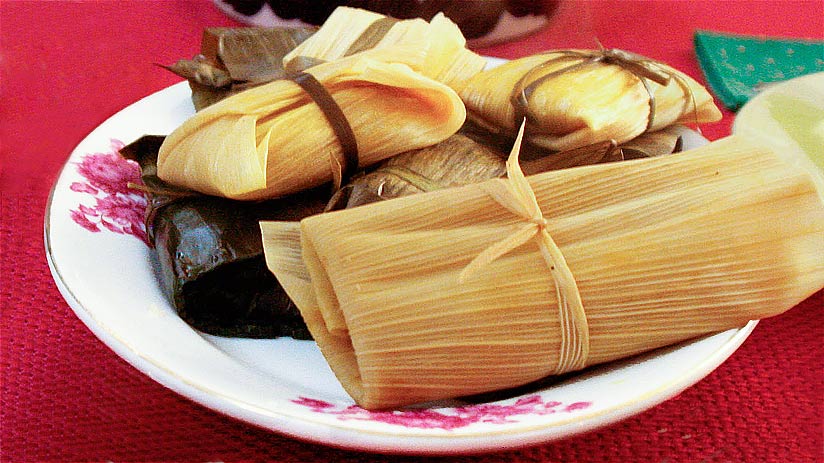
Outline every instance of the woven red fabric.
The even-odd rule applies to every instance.
[[[195,55],[204,26],[235,25],[206,0],[109,2],[91,1],[0,2],[0,57],[2,92],[0,111],[0,315],[0,461],[246,461],[391,462],[434,461],[475,462],[809,462],[824,461],[824,381],[822,355],[824,292],[819,292],[785,314],[761,322],[743,346],[716,371],[672,400],[613,426],[558,442],[487,455],[432,458],[384,456],[335,449],[300,442],[229,419],[174,394],[127,364],[100,342],[75,316],[53,284],[44,255],[43,218],[50,188],[73,147],[100,122],[130,103],[179,80],[153,65]],[[628,2],[616,1],[591,2],[587,22],[605,46],[630,50],[668,62],[703,81],[692,51],[691,34],[695,29],[814,38],[824,38],[824,7],[821,2],[670,1]],[[556,46],[574,32],[559,25],[537,35],[483,51],[493,56],[514,57]],[[729,133],[732,114],[726,111],[724,121],[704,127],[704,134],[713,140]]]

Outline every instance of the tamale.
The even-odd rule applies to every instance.
[[[441,82],[456,90],[462,88],[466,81],[486,67],[486,59],[467,49],[465,39],[459,27],[442,13],[435,14],[429,22],[419,18],[399,20],[366,10],[347,7],[338,7],[313,36],[299,45],[284,58],[284,67],[289,70],[304,70],[316,64],[339,59],[368,50],[406,48],[413,44],[416,53],[425,57],[418,66],[412,66],[415,71]],[[392,55],[386,55],[389,61],[394,63]]]
[[[336,210],[423,192],[478,182],[502,176],[506,172],[504,152],[499,150],[499,144],[488,139],[482,142],[476,140],[478,134],[473,127],[460,132],[433,146],[402,153],[381,162],[378,167],[353,179],[350,183],[336,192],[327,206],[327,210]],[[538,147],[531,147],[530,159],[521,162],[521,169],[528,175],[554,170],[594,164],[670,154],[681,150],[680,126],[671,126],[656,132],[648,132],[620,146],[612,140],[561,152],[548,152]]]
[[[148,197],[146,224],[148,235],[158,259],[158,272],[165,291],[180,317],[194,328],[206,333],[221,336],[264,338],[286,336],[307,340],[310,336],[300,315],[265,264],[258,223],[260,219],[295,220],[322,211],[326,192],[312,191],[287,199],[261,202],[240,202],[198,194],[166,184],[157,178],[155,164],[158,150],[163,140],[163,136],[144,136],[120,150],[123,156],[139,163]]]
[[[357,404],[370,409],[401,406],[513,387],[549,376],[621,358],[779,314],[824,287],[824,206],[808,171],[787,163],[771,150],[731,137],[676,155],[558,170],[525,178],[518,175],[516,150],[508,163],[508,178],[431,192],[313,216],[299,222],[261,222],[267,264],[296,304],[333,371]]]
[[[329,209],[350,208],[380,200],[388,199],[455,186],[478,182],[503,175],[505,171],[504,158],[498,151],[458,133],[435,145],[403,153],[385,160],[375,169],[356,178],[337,192],[330,202]]]
[[[197,111],[226,97],[252,87],[284,77],[285,73],[282,64],[283,57],[313,33],[315,28],[304,27],[288,28],[273,28],[251,27],[236,28],[217,27],[204,29],[201,44],[201,53],[191,59],[180,60],[167,69],[188,80],[192,93],[192,100]]]
[[[528,142],[554,150],[566,150],[612,139],[621,144],[647,131],[655,131],[673,124],[697,124],[719,120],[721,113],[704,87],[687,75],[662,63],[620,50],[559,50],[513,60],[474,75],[459,92],[466,105],[469,118],[491,130],[507,134],[512,138],[525,117],[528,123],[525,138]]]
[[[395,57],[401,50],[393,47],[365,51],[352,56],[313,67],[300,75],[327,92],[332,105],[320,105],[317,94],[310,95],[303,86],[291,80],[279,80],[241,92],[204,109],[187,120],[166,138],[158,156],[158,174],[164,181],[208,194],[246,200],[275,198],[326,183],[353,164],[362,168],[399,153],[437,143],[458,131],[465,119],[465,108],[456,93],[445,85],[416,73],[406,64],[399,62],[385,63],[386,53]],[[351,133],[349,145],[354,145],[356,160],[349,160],[347,145],[336,130],[343,124]],[[423,58],[410,51],[406,55],[408,63],[414,63]],[[341,118],[331,118],[326,112],[332,108],[341,112]]]

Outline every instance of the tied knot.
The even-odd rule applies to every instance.
[[[459,276],[459,282],[463,282],[472,275],[502,256],[532,240],[537,241],[540,253],[548,268],[555,287],[558,306],[558,319],[561,329],[561,345],[556,366],[552,373],[558,374],[583,368],[586,364],[589,351],[589,328],[577,283],[560,249],[554,241],[548,230],[548,221],[543,215],[532,187],[524,175],[518,163],[518,157],[526,121],[521,126],[507,165],[507,180],[498,179],[478,185],[499,204],[507,210],[527,222],[508,236],[486,248],[463,269]]]
[[[622,50],[618,49],[603,49],[598,51],[583,54],[583,56],[596,62],[602,62],[606,64],[612,64],[621,67],[639,77],[651,80],[662,86],[668,85],[673,74],[665,70],[653,61],[640,55]]]
[[[533,217],[529,219],[529,221],[537,226],[539,230],[544,230],[548,227],[548,223],[547,219],[542,216],[538,216],[540,217]]]

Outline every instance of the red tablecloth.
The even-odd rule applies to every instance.
[[[73,147],[101,121],[136,100],[180,80],[153,63],[169,63],[196,53],[204,26],[235,25],[206,1],[4,1],[0,4],[2,95],[0,119],[2,166],[0,212],[2,363],[0,461],[156,460],[195,461],[447,461],[466,462],[633,461],[656,462],[807,462],[824,460],[822,347],[824,295],[821,291],[785,314],[762,322],[740,350],[706,379],[664,404],[613,426],[558,442],[488,455],[452,457],[445,460],[371,455],[300,442],[229,419],[176,395],[134,369],[103,345],[76,317],[53,285],[43,252],[43,216],[50,187]],[[634,51],[669,63],[703,81],[691,44],[695,29],[824,39],[824,4],[820,1],[592,1],[578,29],[553,28],[519,41],[482,50],[485,54],[511,58],[595,34],[605,46]],[[733,114],[725,111],[723,121],[703,127],[704,135],[713,140],[729,133]]]

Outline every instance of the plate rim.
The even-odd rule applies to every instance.
[[[344,449],[393,454],[430,455],[472,454],[518,448],[562,439],[610,425],[654,407],[676,396],[711,373],[731,356],[751,334],[758,322],[754,319],[742,327],[729,329],[730,337],[694,366],[656,389],[640,396],[595,412],[577,414],[567,419],[551,423],[523,425],[511,430],[480,431],[471,433],[439,434],[414,433],[410,435],[398,435],[398,428],[391,427],[385,431],[356,429],[339,422],[335,425],[319,420],[312,420],[276,410],[262,408],[187,381],[150,357],[145,356],[114,333],[111,328],[95,319],[93,312],[80,300],[65,279],[52,249],[51,221],[57,188],[64,179],[71,164],[82,154],[79,148],[105,131],[109,122],[149,99],[181,90],[187,83],[182,81],[152,93],[118,110],[90,131],[72,150],[59,172],[51,188],[45,208],[44,225],[44,242],[47,261],[56,286],[74,313],[93,334],[119,357],[146,376],[177,394],[214,411],[266,430],[275,432],[300,440]],[[338,435],[329,434],[330,429],[337,431]]]

